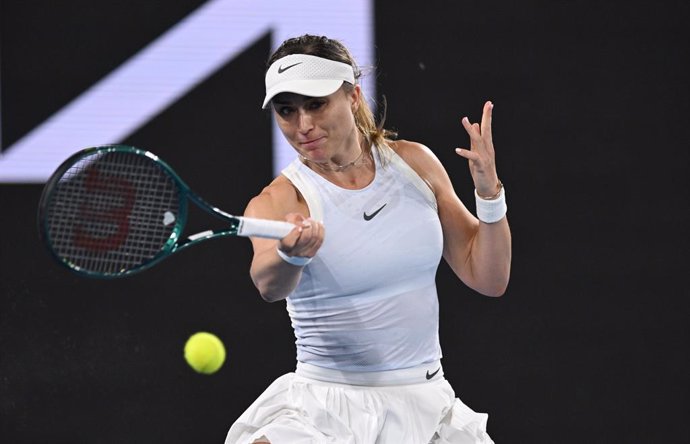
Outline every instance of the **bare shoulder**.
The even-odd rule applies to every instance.
[[[446,185],[449,179],[445,169],[436,155],[426,146],[418,142],[403,140],[396,140],[389,144],[393,151],[397,153],[420,177],[426,181],[435,192],[442,188]]]
[[[291,182],[283,176],[278,176],[256,196],[251,199],[245,210],[244,216],[278,220],[284,220],[285,216],[290,213],[296,212],[304,214],[307,207],[301,195]]]

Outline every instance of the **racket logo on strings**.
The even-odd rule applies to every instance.
[[[153,153],[124,145],[108,145],[79,151],[62,163],[47,182],[42,194],[38,213],[39,231],[41,238],[55,259],[72,270],[89,276],[110,278],[123,276],[145,270],[174,253],[200,242],[223,236],[263,237],[280,240],[294,229],[294,225],[287,222],[233,216],[209,204],[193,192],[171,168]],[[226,228],[215,230],[206,230],[183,238],[182,233],[186,223],[189,202],[224,221]]]
[[[116,250],[122,246],[127,239],[130,227],[129,218],[134,205],[136,191],[132,184],[124,179],[102,174],[94,166],[86,170],[84,181],[84,201],[80,206],[77,218],[78,222],[74,225],[74,243],[77,247],[96,252]],[[105,200],[101,194],[105,194],[109,197]],[[94,231],[93,226],[99,229]]]

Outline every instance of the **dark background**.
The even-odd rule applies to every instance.
[[[403,138],[425,142],[445,164],[463,201],[474,210],[470,172],[452,149],[469,143],[458,119],[465,115],[476,121],[486,98],[495,102],[493,123],[499,173],[506,186],[514,241],[513,275],[507,295],[499,299],[483,298],[459,283],[443,263],[438,274],[444,371],[461,399],[476,410],[490,413],[489,432],[497,443],[688,442],[688,291],[685,284],[688,216],[688,3],[683,1],[639,2],[523,1],[404,2],[376,1],[377,91],[389,100],[387,124]],[[294,369],[294,339],[283,303],[263,303],[247,275],[252,248],[245,239],[223,239],[189,250],[138,276],[107,282],[78,278],[54,264],[39,244],[35,226],[35,212],[42,185],[0,185],[0,441],[8,443],[222,443],[230,423],[278,376]],[[34,2],[3,0],[0,4],[2,144],[5,148],[202,3],[198,0],[167,2]],[[263,96],[263,63],[270,50],[269,34],[124,142],[149,149],[167,160],[202,197],[229,211],[240,209],[272,178],[270,117],[256,107]],[[229,350],[226,365],[214,376],[197,375],[182,360],[185,338],[200,329],[216,333]]]

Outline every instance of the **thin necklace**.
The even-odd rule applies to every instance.
[[[363,148],[360,147],[360,152],[358,156],[353,160],[345,164],[332,166],[328,164],[323,164],[318,162],[314,162],[299,154],[299,156],[303,162],[313,164],[325,171],[341,172],[355,165],[362,159],[364,152]]]

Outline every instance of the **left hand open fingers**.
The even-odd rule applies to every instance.
[[[493,149],[492,132],[491,123],[493,106],[492,102],[487,101],[484,106],[481,120],[481,124],[475,123],[471,123],[467,117],[463,117],[461,121],[463,126],[470,137],[471,147],[471,152],[479,154],[488,153],[486,154],[492,155],[494,151]],[[463,156],[465,157],[471,158],[475,156]]]
[[[457,148],[456,153],[469,161],[470,170],[477,189],[493,189],[494,185],[497,181],[497,175],[495,167],[495,153],[492,138],[492,121],[493,102],[487,101],[484,105],[482,113],[481,123],[471,123],[467,117],[462,118],[462,124],[466,131],[470,137],[470,149],[465,149]]]

